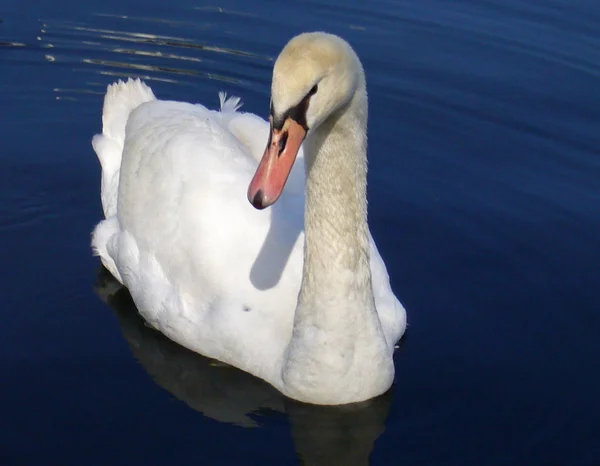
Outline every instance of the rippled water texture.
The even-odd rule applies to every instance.
[[[600,300],[598,296],[600,244],[600,3],[591,1],[471,1],[414,0],[358,2],[304,1],[144,2],[137,0],[43,2],[7,0],[0,12],[0,295],[3,323],[0,327],[1,464],[214,464],[593,465],[600,464]],[[371,230],[386,261],[394,290],[408,309],[409,331],[396,355],[397,382],[386,396],[352,408],[314,408],[291,402],[257,379],[186,351],[143,325],[126,292],[101,271],[89,248],[89,233],[102,215],[99,196],[99,167],[89,141],[101,128],[102,95],[110,81],[131,76],[144,78],[161,98],[195,101],[217,106],[219,89],[243,97],[245,110],[267,117],[272,62],[290,36],[305,30],[327,30],[349,39],[363,60],[369,87],[369,201]]]

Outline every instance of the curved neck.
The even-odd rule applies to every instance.
[[[359,90],[348,104],[325,121],[305,143],[306,173],[305,234],[305,259],[300,301],[306,305],[308,300],[313,305],[329,301],[342,304],[349,299],[361,301],[362,306],[372,307],[372,293],[369,261],[370,247],[367,222],[366,180],[367,170],[367,98],[365,90]]]
[[[363,86],[349,103],[326,121],[305,141],[306,185],[304,265],[302,283],[295,312],[293,332],[282,373],[286,394],[303,401],[336,404],[370,398],[387,390],[393,378],[393,363],[375,306],[371,280],[370,257],[370,237],[367,222],[366,183],[367,165],[366,154],[367,96]]]

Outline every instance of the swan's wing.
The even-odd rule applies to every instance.
[[[376,306],[382,327],[384,331],[387,343],[392,348],[404,333],[406,326],[406,312],[404,308],[392,291],[386,266],[380,254],[372,237],[370,237],[371,249],[371,258],[370,263],[371,267],[373,292]]]
[[[147,288],[160,289],[146,279],[154,274],[156,282],[167,282],[177,288],[177,299],[182,298],[190,313],[185,318],[198,319],[213,315],[212,326],[230,330],[242,321],[239,313],[245,308],[253,309],[254,320],[264,324],[254,329],[258,339],[262,332],[276,331],[280,327],[290,327],[287,317],[281,318],[281,312],[293,311],[300,283],[302,267],[302,231],[304,198],[289,191],[283,195],[277,206],[261,211],[254,209],[247,200],[246,191],[258,163],[244,144],[209,110],[201,106],[174,102],[153,101],[138,107],[129,118],[120,176],[118,215],[121,228],[127,233],[127,247],[122,246],[120,270],[124,267],[131,271],[129,277],[145,279],[138,285],[140,296],[147,292]],[[127,274],[120,273],[130,290],[137,286],[127,282]],[[153,304],[153,312],[162,312],[159,305]],[[227,342],[229,338],[222,337],[215,342]],[[282,337],[264,336],[268,341]],[[201,323],[197,321],[193,328],[201,328]],[[269,323],[278,319],[282,325]]]
[[[103,125],[102,134],[96,134],[91,142],[101,164],[102,169],[101,186],[101,198],[105,217],[108,218],[116,214],[120,166],[125,138],[125,127],[131,111],[142,104],[156,99],[151,89],[138,79],[130,79],[126,82],[120,81],[108,86],[104,101],[102,119]]]

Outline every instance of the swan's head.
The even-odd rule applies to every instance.
[[[256,208],[261,209],[272,205],[280,196],[301,145],[308,133],[316,131],[319,126],[338,110],[347,105],[360,87],[364,87],[364,75],[361,64],[356,54],[347,42],[334,35],[318,32],[302,34],[293,38],[284,48],[275,62],[272,81],[270,117],[271,131],[265,152],[248,190],[248,199]]]

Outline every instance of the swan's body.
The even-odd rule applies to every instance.
[[[275,65],[273,84],[273,148],[278,140],[279,152],[269,163],[267,150],[257,176],[253,177],[270,131],[269,124],[255,115],[236,112],[237,100],[222,98],[221,111],[211,111],[200,105],[156,100],[150,89],[138,80],[109,86],[103,110],[103,134],[94,137],[94,147],[102,164],[102,201],[106,218],[94,230],[92,245],[110,272],[128,288],[143,318],[171,339],[199,353],[226,362],[268,381],[287,396],[315,404],[338,404],[365,400],[386,391],[394,379],[393,350],[406,325],[405,311],[390,288],[387,272],[366,225],[366,93],[362,68],[352,49],[339,38],[319,33],[302,35],[289,42]],[[292,115],[285,118],[285,111],[305,101],[304,126],[307,179],[301,162],[294,165],[280,200],[268,210],[256,210],[246,199],[246,190],[257,208],[271,204],[282,191],[272,190],[274,175],[270,170],[303,141],[294,139]],[[320,95],[306,95],[318,79]],[[285,131],[285,142],[279,141],[280,133]]]

